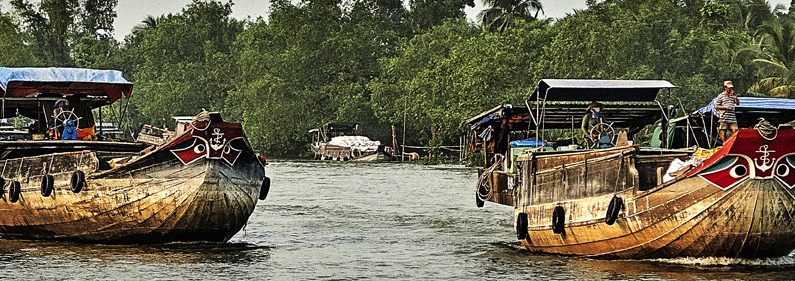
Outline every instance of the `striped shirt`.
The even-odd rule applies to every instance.
[[[722,106],[729,107],[729,110],[722,110],[716,109],[716,113],[718,114],[719,118],[719,122],[730,123],[737,123],[736,114],[734,108],[736,107],[735,96],[728,95],[725,91],[718,95],[716,102],[716,106]]]

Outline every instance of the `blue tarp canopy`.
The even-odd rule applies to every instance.
[[[132,90],[133,84],[126,80],[120,71],[114,70],[102,70],[71,68],[12,68],[0,67],[0,90],[5,98],[37,97],[42,94],[49,96],[61,96],[82,95],[103,98],[109,103],[116,101],[123,95],[130,97]]]
[[[734,110],[772,110],[795,111],[795,100],[790,99],[776,98],[745,97],[739,97],[740,104]],[[714,112],[715,105],[717,97],[708,104],[708,105],[697,110],[694,114],[706,114],[710,112]]]
[[[791,99],[775,98],[745,97],[738,97],[740,102],[735,108],[738,121],[740,127],[749,127],[756,123],[758,118],[764,118],[774,124],[780,124],[789,122],[795,119],[795,100]],[[716,122],[718,117],[715,112],[715,107],[716,99],[713,99],[708,105],[699,109],[692,114],[697,115],[703,115],[708,116],[712,113]]]

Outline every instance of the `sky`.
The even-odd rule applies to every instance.
[[[119,0],[116,11],[118,16],[114,25],[115,31],[115,36],[118,40],[122,40],[125,35],[129,33],[133,26],[137,25],[148,15],[152,15],[157,16],[165,14],[178,12],[192,0]],[[261,17],[266,18],[269,11],[269,0],[233,0],[233,17],[241,19],[249,17],[254,18]],[[544,5],[544,10],[547,17],[563,17],[566,13],[570,13],[575,9],[585,9],[585,0],[555,0],[553,1],[541,1]],[[465,11],[470,21],[476,21],[477,15],[484,7],[481,1],[476,0],[476,7],[472,8],[466,7]],[[779,0],[783,2],[787,0]]]
[[[178,12],[192,0],[119,0],[118,4],[116,9],[118,16],[114,25],[115,29],[115,36],[118,40],[122,40],[130,31],[132,27],[138,24],[148,15],[152,15],[157,16],[165,14]],[[233,9],[233,16],[240,19],[263,17],[267,17],[269,9],[269,0],[233,0],[234,4]],[[576,9],[585,9],[585,0],[548,0],[543,2],[546,17],[558,18],[562,17]],[[467,7],[465,11],[469,20],[476,21],[477,14],[484,9],[483,5],[481,1],[476,0],[476,7],[473,8]],[[773,7],[779,4],[789,5],[790,0],[768,0]]]

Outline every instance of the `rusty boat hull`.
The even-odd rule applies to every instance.
[[[0,199],[0,237],[17,239],[48,239],[95,243],[128,244],[143,244],[199,241],[226,242],[245,226],[256,205],[262,189],[269,181],[265,175],[264,165],[246,141],[240,124],[209,120],[193,124],[192,128],[165,145],[143,151],[133,156],[110,159],[102,151],[83,150],[1,160],[4,196]],[[75,191],[75,171],[81,171],[84,175],[82,189]],[[21,188],[17,201],[13,202],[10,187],[16,181]],[[48,176],[52,177],[52,192],[46,196],[42,190]]]
[[[591,151],[544,154],[527,154],[518,158],[519,172],[514,174],[497,172],[485,175],[490,188],[489,201],[514,207],[513,221],[522,245],[533,252],[605,258],[641,259],[695,257],[767,258],[785,256],[795,250],[795,131],[791,128],[781,128],[773,138],[765,137],[750,128],[741,130],[714,154],[669,182],[663,182],[660,170],[667,168],[672,159],[688,156],[676,151],[645,151],[633,146]],[[615,196],[623,200],[614,223],[606,223],[611,201]],[[556,231],[553,226],[553,216],[562,217],[561,229]],[[563,210],[563,215],[556,214],[555,209]]]

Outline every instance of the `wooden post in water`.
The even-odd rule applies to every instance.
[[[463,137],[459,137],[459,162],[463,162],[463,145],[464,139]]]
[[[392,137],[392,145],[393,149],[392,153],[394,154],[398,151],[397,147],[396,128],[393,124],[391,127]],[[401,158],[402,160],[402,157]]]
[[[405,152],[406,136],[406,132],[407,106],[407,101],[404,100],[404,108],[403,125],[402,138],[401,157],[401,161],[404,161]]]

